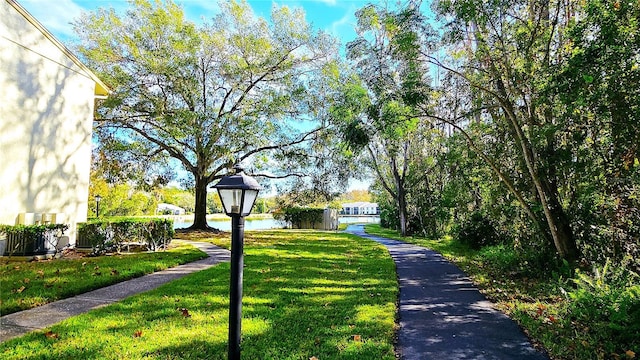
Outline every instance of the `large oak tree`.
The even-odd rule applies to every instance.
[[[74,25],[81,39],[79,49],[85,60],[114,91],[100,106],[96,120],[98,137],[103,145],[137,152],[140,162],[150,162],[159,157],[175,159],[191,175],[195,184],[195,216],[192,228],[206,228],[206,206],[207,186],[227,173],[236,161],[248,161],[255,165],[270,164],[270,176],[286,176],[296,172],[301,163],[289,161],[276,162],[272,159],[299,158],[323,129],[314,119],[319,88],[310,86],[337,52],[334,40],[325,34],[312,31],[301,10],[273,6],[270,21],[255,16],[247,3],[234,1],[220,2],[220,13],[199,25],[187,20],[181,7],[170,1],[134,0],[124,15],[112,9],[102,9],[83,15]],[[277,169],[278,164],[284,164],[286,168]]]

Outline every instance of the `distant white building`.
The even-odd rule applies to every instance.
[[[164,203],[159,203],[157,209],[157,213],[161,214],[180,215],[184,215],[187,211],[183,208],[179,207],[175,205]]]
[[[361,202],[356,202],[354,203],[346,203],[342,204],[342,209],[340,213],[342,215],[379,215],[380,213],[379,208],[377,203]]]

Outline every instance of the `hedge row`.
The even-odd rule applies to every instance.
[[[68,228],[68,224],[45,224],[43,225],[0,225],[0,237],[6,238],[6,247],[1,255],[7,254],[8,256],[17,255],[38,255],[58,252],[58,242]]]
[[[175,233],[173,227],[173,221],[169,219],[123,219],[119,220],[94,220],[88,223],[81,223],[78,227],[78,235],[77,248],[91,248],[93,254],[97,255],[108,252],[121,252],[124,248],[128,248],[133,245],[141,247],[143,250],[154,251],[164,248],[169,244]]]
[[[314,228],[315,224],[322,223],[324,211],[326,209],[320,208],[287,207],[279,209],[273,213],[274,219],[291,225],[298,228],[308,227],[310,228]]]

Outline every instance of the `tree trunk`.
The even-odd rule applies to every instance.
[[[205,176],[199,176],[195,175],[195,200],[194,221],[193,225],[188,228],[194,230],[206,230],[210,229],[206,219],[207,209],[206,205],[207,195],[207,187],[208,183]]]
[[[407,236],[407,210],[406,195],[406,191],[402,182],[398,182],[397,187],[398,185],[398,192],[397,190],[398,198],[397,200],[398,204],[400,230],[402,237]]]
[[[562,206],[558,200],[558,194],[556,188],[545,179],[538,182],[542,185],[539,189],[543,190],[539,197],[544,197],[547,201],[541,201],[544,208],[544,212],[555,247],[559,255],[564,259],[570,262],[574,262],[578,260],[579,256],[579,251],[573,235],[573,230],[571,229],[569,220]]]

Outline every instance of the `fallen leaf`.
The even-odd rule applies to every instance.
[[[133,337],[133,338],[137,338],[142,336],[142,331],[140,330],[138,330],[134,332]]]
[[[45,336],[45,337],[53,339],[57,339],[58,338],[58,334],[51,332],[53,331],[49,331],[44,334]]]
[[[82,265],[83,267],[87,265],[87,262],[83,262]]]
[[[20,270],[20,266],[14,266],[14,270]]]
[[[21,293],[26,289],[25,286],[22,286],[14,291],[17,293]]]
[[[182,316],[187,317],[191,317],[190,313],[189,313],[188,309],[184,308],[180,309],[181,313],[182,311]]]
[[[309,358],[309,360],[320,360],[315,356],[311,356],[313,357]]]
[[[120,275],[119,274],[119,271],[117,269],[113,269],[112,271],[111,269],[111,275],[116,276]]]
[[[625,353],[626,357],[630,359],[634,359],[636,356],[635,352],[631,350],[627,350]]]
[[[30,281],[30,279],[28,278],[26,278],[22,281],[26,284],[28,284]]]
[[[361,342],[362,340],[361,335],[353,335],[353,340],[356,342]]]
[[[44,272],[43,270],[39,270],[37,271],[38,275],[41,275],[39,276],[44,277]]]

